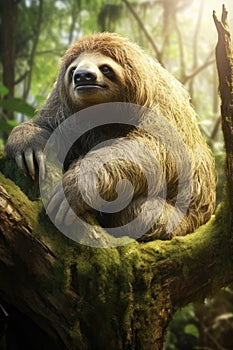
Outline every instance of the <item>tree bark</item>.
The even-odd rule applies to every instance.
[[[229,199],[231,206],[231,215],[233,212],[233,206],[231,193],[233,189],[233,149],[231,141],[233,136],[233,50],[231,42],[231,36],[229,28],[227,21],[227,12],[225,6],[223,5],[221,22],[217,17],[215,11],[213,15],[218,34],[219,39],[216,48],[216,55],[217,67],[219,79],[219,87],[222,104],[221,105],[222,127],[226,150],[226,168],[228,181]]]
[[[14,26],[16,19],[17,5],[16,1],[10,0],[4,0],[0,6],[1,12],[2,12],[1,17],[2,22],[1,29],[1,35],[0,46],[3,76],[2,77],[3,81],[3,85],[7,86],[8,94],[4,98],[9,98],[14,96],[15,72],[14,73],[15,61],[15,47]],[[9,119],[13,119],[13,113],[10,111],[4,111],[4,113]]]
[[[212,220],[192,234],[167,241],[156,241],[143,244],[135,242],[116,248],[94,248],[75,243],[56,230],[45,215],[36,186],[31,180],[19,175],[14,162],[2,157],[0,161],[0,291],[0,297],[8,306],[12,306],[36,324],[53,342],[53,349],[103,350],[107,349],[120,350],[161,350],[164,335],[173,314],[181,307],[192,301],[203,300],[206,296],[214,294],[217,290],[233,281],[233,265],[232,250],[233,234],[232,211],[232,160],[233,144],[232,125],[232,54],[228,28],[226,24],[226,11],[223,10],[222,23],[214,16],[219,36],[217,51],[218,70],[220,77],[220,90],[222,98],[222,120],[227,154],[227,188],[225,198]],[[99,228],[99,236],[106,234]]]

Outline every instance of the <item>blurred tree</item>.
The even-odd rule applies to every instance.
[[[14,71],[15,63],[15,35],[14,37],[15,29],[16,15],[17,5],[16,1],[12,0],[8,1],[4,0],[0,2],[1,23],[0,30],[1,35],[0,42],[0,54],[2,65],[2,74],[3,84],[6,86],[7,90],[6,98],[10,98],[14,96],[15,76],[15,69]],[[3,111],[9,119],[13,119],[13,113],[9,111]],[[2,117],[0,114],[0,119],[2,122]]]

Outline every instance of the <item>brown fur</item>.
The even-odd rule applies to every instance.
[[[202,224],[209,220],[215,208],[215,174],[214,159],[197,126],[196,115],[190,104],[188,93],[175,78],[143,52],[137,45],[115,34],[102,33],[81,38],[69,48],[62,59],[59,75],[53,90],[36,118],[15,128],[9,138],[6,148],[8,155],[13,157],[19,152],[24,153],[26,148],[30,147],[34,150],[43,149],[51,133],[65,119],[75,112],[94,104],[115,101],[128,102],[140,105],[155,111],[169,122],[171,126],[178,130],[188,150],[193,169],[193,191],[190,205],[186,215],[178,226],[169,235],[164,228],[168,225],[175,226],[175,222],[182,212],[182,204],[176,208],[173,216],[171,216],[176,201],[178,184],[176,164],[166,148],[156,137],[153,133],[147,132],[140,126],[136,128],[109,129],[105,127],[94,130],[86,135],[82,136],[68,157],[63,183],[64,190],[69,201],[78,215],[91,208],[84,202],[74,179],[79,170],[80,158],[100,142],[106,139],[106,135],[115,138],[114,145],[91,151],[86,157],[90,164],[90,168],[94,168],[95,162],[99,156],[103,157],[111,151],[110,147],[118,148],[134,159],[135,163],[120,159],[106,164],[100,172],[99,190],[104,199],[111,200],[116,198],[115,186],[123,178],[128,178],[134,187],[134,198],[131,204],[125,209],[115,214],[106,214],[101,213],[98,217],[102,225],[107,227],[124,225],[136,217],[147,194],[147,185],[145,177],[137,163],[139,156],[145,168],[151,168],[155,191],[151,206],[155,208],[164,201],[158,195],[161,190],[162,182],[161,175],[152,161],[160,162],[167,181],[167,197],[162,214],[157,222],[153,221],[154,210],[147,212],[143,219],[142,226],[150,221],[152,229],[139,240],[168,239],[175,235],[184,235],[193,231]],[[74,93],[68,77],[70,69],[78,64],[86,66],[90,64],[97,73],[99,80],[103,83],[106,79],[98,70],[98,63],[106,64],[105,59],[117,74],[114,82],[108,82],[110,89],[95,96],[83,98]],[[153,155],[151,159],[146,159],[134,145],[134,141],[146,146],[151,150]],[[183,156],[178,149],[174,151],[178,160],[182,162]],[[82,185],[88,189],[88,174]],[[187,168],[187,180],[190,175]]]

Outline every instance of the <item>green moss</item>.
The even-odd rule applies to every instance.
[[[11,200],[15,207],[19,207],[20,209],[21,214],[27,218],[31,224],[32,225],[34,225],[37,219],[38,211],[38,207],[41,208],[40,203],[39,201],[30,201],[28,197],[24,194],[18,186],[9,179],[7,179],[0,171],[0,184],[5,188],[9,195]]]
[[[39,198],[39,190],[38,181],[34,181],[29,177],[22,175],[19,170],[17,166],[15,161],[13,160],[8,159],[3,151],[0,151],[0,171],[5,177],[10,179],[26,194],[29,199],[34,200]]]

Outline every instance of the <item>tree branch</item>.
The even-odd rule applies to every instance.
[[[130,11],[138,23],[141,29],[145,35],[148,41],[151,45],[156,55],[156,57],[159,62],[163,67],[164,65],[162,60],[162,56],[161,53],[157,47],[152,37],[148,31],[146,29],[143,23],[137,13],[129,2],[128,0],[123,0],[123,1]]]
[[[190,80],[194,78],[197,75],[203,70],[215,62],[215,60],[209,58],[213,55],[212,51],[208,56],[204,63],[195,69],[191,74],[187,75],[184,76],[181,80],[182,83],[185,84]]]

